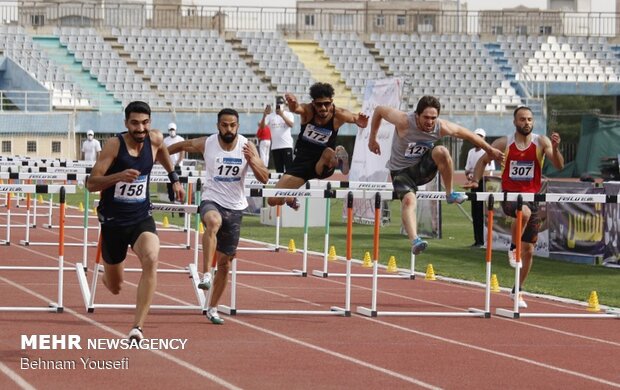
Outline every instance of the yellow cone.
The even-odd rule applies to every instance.
[[[427,267],[425,276],[425,280],[436,280],[435,273],[432,264],[428,264]]]
[[[592,291],[590,294],[588,301],[588,306],[587,311],[594,312],[598,312],[600,311],[600,307],[598,298],[597,293],[596,291]]]
[[[333,246],[330,246],[328,254],[328,260],[333,261],[337,259],[336,250],[335,251],[335,246],[331,245]]]
[[[500,292],[500,288],[497,276],[496,274],[492,274],[491,279],[491,292]]]
[[[387,267],[386,271],[390,273],[394,273],[398,272],[398,268],[396,264],[396,261],[394,256],[390,256]]]
[[[293,239],[290,239],[288,246],[288,253],[294,253],[296,252],[296,248],[295,243]]]
[[[204,227],[202,223],[199,223],[199,233],[202,234],[204,233]]]
[[[44,200],[43,202],[43,198],[41,194],[39,194],[38,197],[38,202],[39,204],[43,204]]]
[[[84,212],[84,206],[82,202],[80,202],[79,205],[79,210],[80,212]]]
[[[169,223],[168,218],[167,216],[164,216],[163,221],[163,227],[165,228],[169,227]]]
[[[368,251],[366,251],[364,257],[362,266],[366,268],[370,268],[373,266],[370,254]]]

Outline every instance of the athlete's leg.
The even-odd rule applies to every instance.
[[[143,232],[138,238],[132,248],[140,260],[142,267],[142,272],[138,285],[136,306],[135,319],[135,326],[142,327],[149,310],[156,287],[158,258],[160,245],[158,236],[151,232]]]

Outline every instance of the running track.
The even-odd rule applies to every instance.
[[[87,388],[95,389],[174,388],[308,389],[377,388],[528,388],[587,389],[620,388],[620,329],[618,319],[534,319],[415,317],[385,317],[369,318],[354,314],[357,306],[370,306],[370,278],[353,278],[351,317],[303,315],[251,315],[223,316],[226,322],[223,326],[212,325],[198,311],[152,310],[145,326],[146,337],[159,339],[188,338],[184,350],[21,350],[21,334],[78,334],[83,340],[98,338],[112,339],[125,337],[133,319],[133,310],[97,308],[93,314],[85,310],[73,265],[81,259],[81,247],[65,247],[65,288],[63,313],[20,312],[0,312],[0,388],[50,389]],[[333,305],[344,306],[344,278],[337,277],[240,275],[236,309],[328,310]],[[476,287],[418,279],[379,279],[378,310],[426,311],[457,310],[484,306],[483,290]],[[2,270],[0,274],[0,306],[44,306],[56,298],[56,272]],[[57,265],[58,249],[50,246],[19,246],[24,229],[14,229],[11,234],[12,245],[0,247],[0,259],[4,265]],[[243,251],[239,255],[239,270],[284,271],[301,267],[301,254]],[[196,299],[185,274],[159,274],[156,304],[196,305]],[[134,303],[138,273],[127,273],[121,296],[112,296],[100,283],[96,303]],[[161,249],[160,268],[182,269],[194,259],[192,250]],[[26,357],[32,359],[77,361],[75,370],[48,370],[22,369],[21,362]],[[97,360],[119,360],[127,357],[128,368],[123,370],[84,370],[79,359],[88,357]],[[583,312],[584,308],[529,297],[530,311]],[[57,241],[58,230],[38,228],[31,231],[31,241]],[[492,313],[498,307],[510,308],[512,304],[506,293],[492,294]],[[162,244],[182,241],[178,233],[160,231]],[[81,242],[82,230],[66,230],[66,242]],[[309,256],[309,271],[322,268],[322,258]],[[330,262],[330,272],[344,272],[343,262]],[[88,278],[90,282],[95,249],[91,247]],[[130,253],[127,266],[137,267],[137,259]],[[369,272],[354,263],[353,273]],[[229,288],[221,303],[229,304]]]

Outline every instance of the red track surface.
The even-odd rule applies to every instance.
[[[66,247],[65,258],[64,313],[30,312],[0,312],[0,388],[91,388],[95,389],[174,388],[322,389],[327,388],[526,388],[591,389],[620,387],[620,336],[618,319],[535,319],[416,317],[364,317],[354,313],[358,306],[370,307],[370,278],[353,278],[351,316],[242,314],[224,317],[224,326],[211,325],[199,311],[151,310],[144,330],[147,337],[154,339],[188,339],[184,350],[86,350],[87,339],[115,339],[125,337],[133,321],[133,310],[97,308],[92,314],[86,312],[73,265],[81,260],[81,247]],[[344,305],[344,278],[338,277],[238,275],[237,309],[322,310]],[[386,311],[466,311],[470,307],[483,308],[484,296],[481,288],[420,279],[379,279],[378,309]],[[0,270],[0,306],[45,306],[56,299],[56,272]],[[58,249],[51,246],[20,246],[24,228],[12,230],[11,245],[0,247],[1,265],[58,265]],[[243,251],[239,255],[239,271],[284,271],[301,267],[301,254]],[[197,303],[187,274],[160,274],[155,304],[193,305]],[[21,336],[34,334],[80,335],[82,350],[21,350]],[[134,303],[139,273],[126,273],[126,281],[120,296],[113,296],[99,284],[96,303]],[[161,249],[160,268],[184,269],[193,259],[192,250]],[[584,312],[584,308],[529,297],[527,312]],[[74,370],[23,369],[23,359],[70,360],[77,362]],[[80,359],[119,360],[127,357],[128,368],[120,370],[84,369]],[[57,231],[39,227],[31,231],[30,241],[57,241]],[[512,308],[512,302],[505,293],[492,294],[492,313],[497,307]],[[177,233],[159,231],[162,243],[184,242]],[[66,243],[82,241],[82,230],[66,229]],[[309,271],[322,268],[322,258],[309,256]],[[343,261],[329,263],[329,272],[344,272]],[[89,282],[96,249],[89,248]],[[138,266],[132,253],[127,260],[128,267]],[[353,273],[369,272],[354,263]],[[229,287],[221,303],[229,304]],[[6,228],[0,228],[0,238],[4,238]],[[67,223],[79,224],[82,220],[72,220]],[[94,229],[89,239],[96,240]]]

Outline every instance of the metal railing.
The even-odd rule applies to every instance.
[[[457,10],[409,9],[394,10],[370,9],[334,8],[318,8],[299,3],[297,8],[267,7],[246,7],[180,6],[106,2],[102,4],[82,3],[27,2],[23,1],[18,5],[0,5],[0,19],[3,23],[36,28],[48,26],[56,27],[65,26],[107,28],[139,28],[212,29],[221,32],[241,30],[254,31],[280,31],[284,33],[299,36],[321,32],[352,32],[360,34],[386,33],[523,35],[533,36],[544,35],[598,37],[616,37],[620,28],[620,14],[596,12],[570,12],[550,10],[461,11]]]

